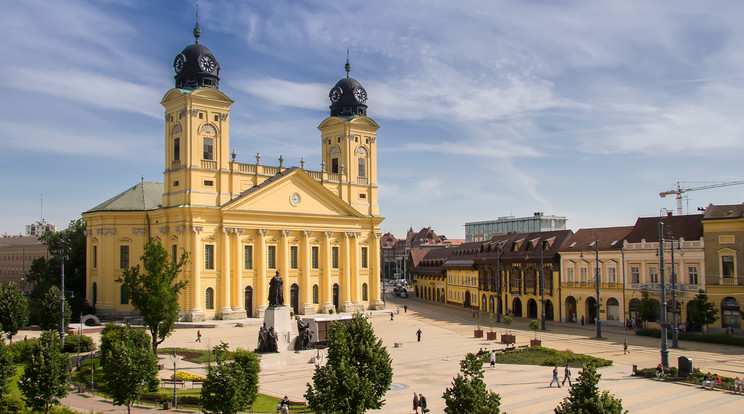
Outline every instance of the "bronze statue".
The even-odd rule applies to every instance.
[[[266,323],[264,322],[263,326],[259,330],[258,346],[256,350],[257,353],[278,352],[278,337],[273,327],[266,328]]]
[[[278,271],[277,270],[275,276],[270,280],[268,301],[269,303],[269,307],[284,306],[283,287],[283,281]]]
[[[309,328],[309,324],[302,321],[299,316],[295,316],[298,327],[298,335],[295,341],[295,350],[304,350],[310,348],[310,343],[312,336],[312,332]]]

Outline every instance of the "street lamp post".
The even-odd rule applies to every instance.
[[[661,341],[661,348],[660,350],[662,367],[668,367],[668,354],[669,354],[667,338],[667,314],[666,310],[667,306],[666,298],[665,283],[664,254],[663,229],[664,225],[661,219],[658,224],[659,230],[660,275],[660,287],[661,305],[660,309]]]
[[[596,276],[596,338],[601,340],[601,326],[600,309],[601,305],[600,298],[600,281],[601,283],[600,274],[599,262],[598,245],[599,243],[598,236],[595,240],[595,250],[596,270],[595,268]]]
[[[173,354],[170,358],[173,363],[173,373],[174,371],[173,378],[173,407],[177,407],[177,399],[176,384],[177,376],[176,367],[176,363],[178,359],[178,355],[177,355],[175,350],[174,349]]]
[[[64,306],[65,302],[64,295],[64,278],[65,274],[64,270],[66,251],[64,244],[60,239],[60,248],[59,250],[60,254],[61,268],[60,279],[61,277],[60,286],[60,325],[59,332],[61,343],[62,350],[64,350],[65,341],[64,322]]]
[[[497,275],[497,303],[496,322],[499,323],[501,322],[502,305],[502,290],[501,281],[500,266],[501,246],[500,242],[496,244],[497,260],[497,267],[496,271]]]
[[[540,246],[540,283],[541,305],[541,330],[545,331],[546,329],[545,299],[544,290],[544,256],[543,258],[544,252],[544,241],[541,241]]]
[[[672,349],[679,349],[678,340],[677,310],[676,291],[676,276],[674,256],[674,239],[672,239],[671,244],[671,259],[672,263],[671,276],[672,301],[673,311],[673,325],[672,330],[673,334]],[[678,248],[681,248],[679,242],[678,240]]]

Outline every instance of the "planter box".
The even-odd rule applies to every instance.
[[[482,338],[483,336],[483,330],[479,329],[475,329],[477,330],[474,330],[474,337],[477,338]]]
[[[502,334],[501,337],[501,343],[508,344],[512,344],[516,343],[516,340],[515,335],[507,334]]]
[[[541,346],[541,340],[537,339],[532,339],[534,340],[530,340],[530,347],[539,346]]]
[[[487,339],[490,340],[495,340],[497,339],[497,335],[496,332],[490,331],[492,332],[487,332]]]

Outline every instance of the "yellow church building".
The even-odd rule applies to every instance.
[[[158,239],[175,258],[185,251],[190,252],[190,262],[179,277],[189,281],[179,300],[184,320],[227,319],[262,317],[268,304],[268,282],[277,272],[283,277],[285,302],[297,315],[382,308],[379,261],[380,216],[377,195],[376,123],[367,116],[367,93],[359,82],[348,76],[351,68],[347,60],[346,75],[330,91],[330,116],[320,123],[322,171],[308,171],[302,167],[285,167],[281,156],[278,166],[263,166],[257,153],[255,165],[235,162],[236,154],[230,151],[230,107],[233,101],[219,89],[219,63],[208,48],[199,43],[200,29],[194,28],[195,41],[174,58],[175,88],[166,92],[161,102],[164,108],[164,183],[142,182],[82,214],[87,223],[87,299],[101,316],[121,316],[133,313],[125,287],[115,281],[127,267],[138,264],[148,238]]]

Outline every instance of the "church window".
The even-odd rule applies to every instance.
[[[359,197],[360,199],[364,199],[366,198],[366,194],[364,193],[359,193]]]
[[[124,269],[128,269],[129,267],[129,246],[125,245],[121,246],[120,247],[120,268]]]
[[[204,255],[204,259],[205,269],[212,270],[214,270],[214,245],[208,244],[206,245],[205,246]]]
[[[97,246],[94,245],[93,248],[93,255],[92,262],[93,268],[97,268]]]
[[[245,246],[244,247],[244,269],[249,270],[253,268],[252,264],[252,260],[253,252],[252,245],[247,245]]]
[[[339,170],[339,162],[338,158],[333,158],[331,161],[331,173],[338,174]]]
[[[173,262],[177,262],[178,260],[178,248],[177,244],[173,244],[172,247],[172,258]]]
[[[210,187],[214,185],[214,184],[213,180],[204,180],[204,186]]]
[[[367,301],[368,299],[368,288],[366,283],[363,283],[362,286],[362,299],[363,301]]]
[[[369,138],[366,138],[366,144],[369,144]]]
[[[341,138],[339,137],[337,137],[337,143],[340,143]]]
[[[268,263],[267,265],[269,269],[276,269],[276,246],[268,246]]]
[[[214,121],[217,122],[218,120],[218,115],[214,115]]]
[[[214,308],[214,293],[213,289],[210,287],[206,289],[205,294],[205,308],[208,310],[213,310]]]
[[[180,159],[180,138],[174,138],[173,153],[173,157],[174,161],[179,161]]]
[[[366,160],[367,159],[359,157],[361,158],[358,158],[358,176],[361,177],[366,177]]]
[[[312,246],[311,253],[311,265],[313,269],[318,269],[319,267],[319,259],[318,261],[319,253],[319,247],[317,246]]]
[[[125,305],[129,305],[128,289],[126,285],[122,284],[120,288],[120,304]]]
[[[198,117],[199,119],[203,119],[203,113],[200,112],[198,115]]]
[[[297,269],[298,267],[298,262],[297,258],[298,254],[298,247],[296,246],[290,246],[290,268],[293,269]]]
[[[208,160],[213,160],[213,138],[205,137],[203,139],[203,159]]]
[[[178,187],[179,186],[179,182],[180,181],[177,180],[173,181],[173,185],[174,187]]]
[[[312,288],[312,296],[313,304],[318,304],[319,302],[319,297],[318,290],[319,292],[318,286],[316,283]]]
[[[361,267],[363,268],[367,268],[368,266],[367,254],[368,250],[367,247],[361,247]]]
[[[332,268],[337,269],[339,268],[339,249],[337,246],[333,246],[335,247],[332,247]]]

